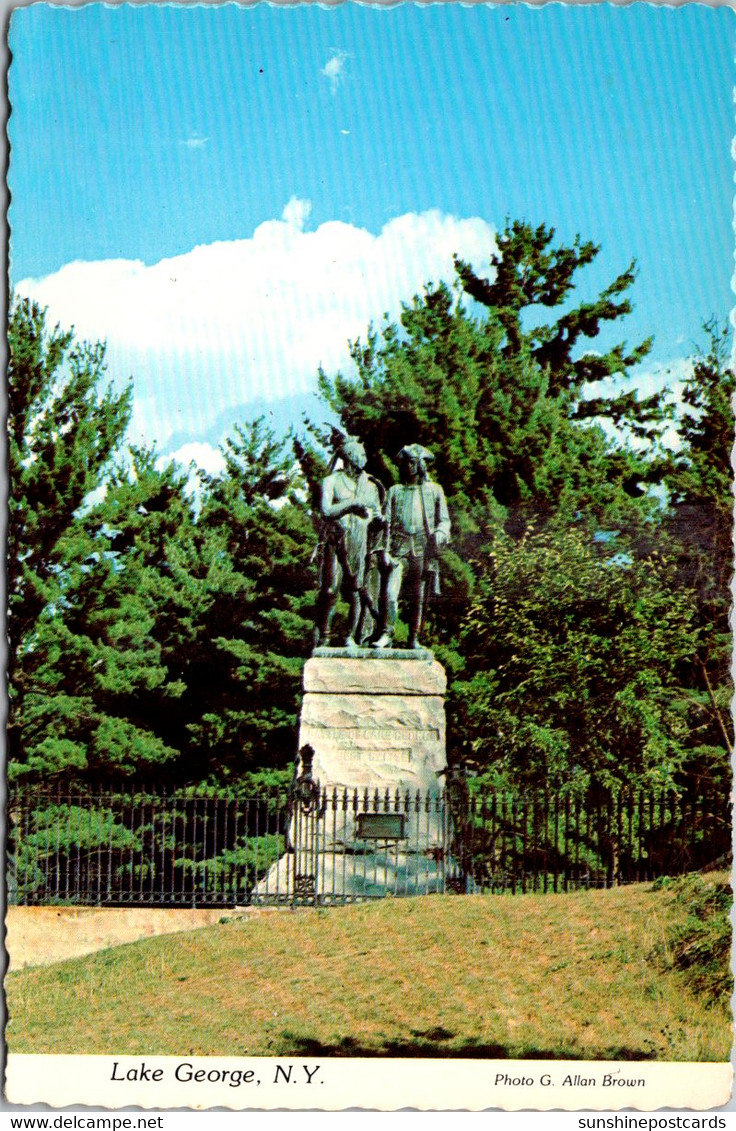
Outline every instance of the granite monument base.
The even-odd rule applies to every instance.
[[[447,843],[446,816],[443,799],[446,746],[444,699],[446,672],[428,650],[317,649],[304,668],[304,691],[299,730],[299,750],[309,747],[313,755],[312,776],[320,787],[322,812],[296,810],[289,829],[289,850],[258,885],[254,897],[291,897],[312,889],[317,899],[429,893],[444,890],[444,847]]]

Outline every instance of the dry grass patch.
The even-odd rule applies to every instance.
[[[93,956],[7,976],[8,1019],[6,1038],[12,1052],[222,1055],[326,1055],[699,1060],[726,1061],[730,1053],[730,1018],[723,1006],[697,998],[677,969],[665,969],[655,960],[685,912],[665,893],[640,885],[611,891],[552,896],[428,897],[318,910],[267,913],[183,935],[162,937],[104,951]]]

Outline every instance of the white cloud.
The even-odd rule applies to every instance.
[[[159,457],[156,464],[158,470],[163,470],[173,460],[188,472],[188,479],[184,489],[186,494],[194,500],[197,510],[201,501],[203,485],[199,472],[202,471],[215,477],[225,470],[225,460],[220,449],[211,444],[195,441],[183,445],[171,453]]]
[[[283,210],[281,218],[286,223],[291,225],[301,231],[303,230],[311,212],[312,206],[310,201],[292,196]]]
[[[608,397],[635,390],[639,398],[648,397],[657,392],[667,392],[670,399],[679,404],[682,396],[683,382],[690,377],[693,368],[691,359],[680,357],[661,362],[641,363],[631,369],[626,377],[615,375],[586,384],[584,394],[587,398],[600,397]],[[600,356],[592,351],[587,351],[589,355]]]
[[[644,363],[634,366],[626,377],[612,376],[586,384],[583,393],[586,399],[597,397],[610,397],[634,391],[640,401],[657,393],[664,393],[666,402],[675,408],[676,418],[692,411],[683,401],[684,385],[692,375],[693,364],[690,358],[673,358],[668,361]],[[646,441],[631,436],[625,428],[619,428],[610,421],[603,420],[600,424],[609,437],[618,441],[625,440],[635,448],[646,448]],[[659,444],[676,452],[681,446],[681,440],[676,425],[663,422],[659,430]]]
[[[193,441],[183,445],[166,457],[162,457],[161,463],[162,467],[171,459],[180,464],[185,468],[189,468],[193,464],[212,475],[219,475],[225,468],[225,460],[220,449],[210,444],[199,441]]]
[[[343,50],[337,49],[324,66],[320,73],[328,79],[333,93],[336,91],[344,76],[346,62],[349,58],[349,54]]]
[[[198,149],[204,147],[209,142],[209,138],[198,134],[195,134],[181,141],[180,144],[189,149]]]
[[[195,247],[187,253],[149,266],[135,260],[72,262],[45,279],[20,281],[16,289],[48,308],[50,320],[74,328],[79,339],[108,341],[108,373],[119,385],[134,377],[133,442],[155,442],[163,453],[190,440],[220,440],[242,416],[243,406],[308,394],[316,388],[316,369],[352,371],[347,342],[363,335],[370,321],[380,322],[385,311],[396,318],[402,301],[409,300],[427,282],[453,278],[452,257],[455,251],[479,270],[486,268],[495,245],[494,229],[480,218],[458,219],[435,210],[395,217],[376,235],[346,223],[330,220],[309,233],[302,229],[310,210],[308,202],[292,198],[279,220],[264,221],[250,238]]]

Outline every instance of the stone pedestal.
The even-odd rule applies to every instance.
[[[437,773],[446,769],[444,693],[446,689],[445,671],[429,652],[356,650],[354,656],[337,649],[320,649],[304,666],[304,695],[300,719],[299,748],[309,744],[314,751],[313,775],[323,788],[343,787],[434,792],[441,790],[443,783]]]
[[[300,750],[309,745],[314,753],[312,774],[328,804],[318,819],[295,814],[290,831],[290,852],[277,863],[257,890],[292,894],[297,876],[313,876],[317,898],[423,893],[443,890],[446,819],[442,798],[445,783],[446,749],[444,698],[446,679],[444,670],[428,650],[317,649],[305,665],[303,698],[298,741]],[[398,821],[381,836],[385,813],[400,815],[401,835],[396,836]]]

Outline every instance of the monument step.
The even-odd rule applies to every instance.
[[[408,896],[444,893],[456,870],[454,861],[437,861],[425,852],[387,851],[378,849],[367,854],[351,855],[332,852],[305,855],[304,860],[295,862],[293,855],[283,856],[253,890],[252,903],[266,902],[270,899],[289,899],[304,885],[304,895],[311,894],[316,902],[329,903],[331,898],[375,898],[389,895]]]

